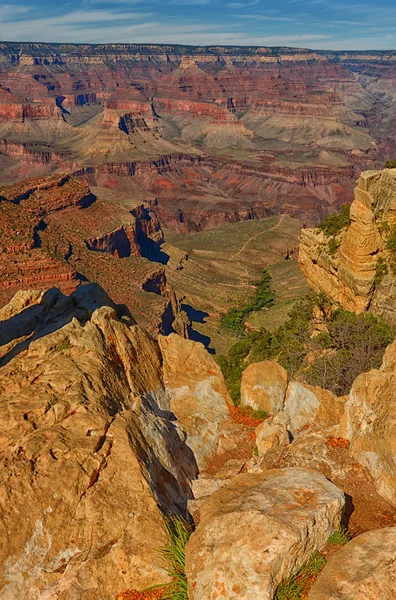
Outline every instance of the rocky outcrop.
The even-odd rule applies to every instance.
[[[0,414],[2,429],[0,436],[2,529],[0,595],[5,598],[27,597],[68,599],[91,598],[106,600],[129,588],[141,588],[165,580],[158,551],[166,540],[162,514],[169,512],[186,514],[191,482],[197,475],[207,441],[207,453],[214,451],[219,440],[222,424],[228,416],[224,383],[210,356],[204,361],[203,348],[181,338],[162,339],[159,346],[127,313],[120,311],[97,285],[81,286],[70,298],[55,290],[44,293],[21,293],[0,314],[1,363],[0,372]],[[217,402],[218,421],[211,427],[209,413],[201,429],[198,417],[189,424],[180,392],[174,403],[181,422],[169,406],[176,391],[185,390],[183,398],[199,411],[207,408],[206,393]]]
[[[285,397],[288,381],[287,371],[277,363],[272,361],[264,361],[257,363],[253,363],[246,368],[242,375],[241,388],[241,402],[243,406],[249,406],[256,410],[262,410],[269,414],[276,413],[282,409]]]
[[[264,421],[257,427],[255,431],[258,456],[262,456],[271,449],[286,446],[290,441],[290,436],[287,428],[288,422],[287,416],[283,411]]]
[[[341,435],[351,440],[351,450],[355,457],[368,469],[375,480],[379,493],[391,503],[396,506],[396,468],[395,464],[396,446],[396,404],[394,399],[396,355],[396,344],[394,343],[387,348],[381,368],[362,374],[355,380],[345,407],[345,412],[341,428]]]
[[[163,265],[151,263],[141,257],[160,255],[159,245],[163,240],[163,232],[156,214],[147,204],[129,201],[122,208],[116,204],[118,194],[107,190],[102,190],[104,197],[99,198],[95,196],[86,182],[67,175],[54,175],[25,180],[17,184],[0,188],[0,213],[2,225],[2,233],[0,247],[0,306],[9,300],[17,290],[28,287],[45,290],[56,284],[64,293],[71,294],[82,280],[96,281],[105,287],[117,303],[123,303],[134,309],[138,321],[155,333],[162,331],[167,333],[172,330],[172,323],[178,316],[177,327],[179,331],[187,335],[188,323],[183,324],[184,315],[174,294],[168,287]]]
[[[265,445],[264,437],[269,436],[268,444],[273,442],[273,446],[284,445],[284,425],[291,436],[295,436],[307,427],[314,424],[329,435],[338,435],[340,427],[340,422],[344,412],[346,398],[336,396],[330,391],[296,381],[288,381],[288,375],[284,368],[275,361],[264,361],[250,364],[242,374],[241,389],[241,405],[256,410],[261,410],[271,415],[278,416],[279,420],[271,420],[264,423],[258,429]]]
[[[318,580],[312,588],[308,596],[308,600],[378,600],[393,600],[396,588],[396,559],[395,555],[396,539],[396,528],[392,527],[387,529],[375,530],[364,533],[351,541],[330,558]]]
[[[201,507],[199,525],[186,546],[186,570],[189,587],[189,597],[194,600],[214,600],[218,598],[239,598],[248,600],[271,599],[279,582],[305,563],[313,551],[321,549],[334,529],[339,527],[344,501],[343,493],[322,476],[303,469],[279,469],[257,474],[243,474],[236,477],[229,484],[213,494]]]
[[[182,338],[178,335],[173,334],[167,337],[159,337],[159,343],[163,360],[164,383],[170,408],[177,418],[179,427],[187,437],[187,443],[194,453],[197,463],[200,468],[207,466],[208,459],[216,452],[219,436],[225,432],[225,424],[230,416],[228,405],[232,403],[219,367],[214,359],[206,350],[203,345]]]
[[[334,253],[330,253],[328,244],[329,240],[321,230],[303,229],[300,240],[299,263],[302,271],[311,287],[317,292],[323,291],[347,309],[359,313],[369,309],[376,314],[381,316],[391,324],[395,323],[393,300],[395,293],[394,277],[392,273],[393,255],[387,244],[387,238],[389,234],[389,228],[394,226],[396,211],[396,170],[389,169],[382,171],[369,171],[362,174],[355,190],[355,198],[351,208],[351,222],[349,227],[336,236],[335,242],[340,248]],[[383,272],[377,271],[380,266]]]

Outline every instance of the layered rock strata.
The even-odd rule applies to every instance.
[[[392,324],[396,323],[394,305],[395,288],[393,270],[394,254],[389,244],[389,237],[395,225],[396,203],[396,169],[387,169],[383,171],[368,171],[362,174],[355,189],[355,198],[351,208],[351,224],[334,238],[335,246],[339,245],[335,252],[329,249],[329,238],[320,230],[307,229],[302,231],[300,240],[299,263],[302,271],[311,287],[317,292],[323,291],[347,309],[359,313],[369,309]]]
[[[97,181],[109,188],[123,187],[136,196],[158,199],[168,226],[177,227],[179,209],[184,213],[184,227],[191,232],[201,224],[196,210],[215,212],[203,226],[210,227],[216,219],[221,222],[249,213],[255,218],[267,213],[287,212],[300,218],[303,223],[316,224],[322,216],[349,199],[354,179],[362,170],[380,165],[395,152],[393,110],[394,102],[395,60],[392,52],[370,54],[319,52],[301,49],[238,47],[195,47],[163,45],[73,45],[9,43],[0,46],[0,160],[3,182],[17,181],[22,176],[61,171],[94,170]],[[150,175],[153,165],[174,156],[172,171]],[[192,160],[202,156],[207,166],[201,170]],[[185,166],[184,156],[189,156],[192,164]]]
[[[149,205],[125,199],[122,193],[113,195],[107,190],[94,188],[99,198],[85,182],[67,175],[52,175],[26,180],[0,189],[1,240],[0,245],[0,304],[7,302],[18,289],[31,288],[45,290],[57,284],[64,293],[71,293],[83,281],[96,281],[103,285],[116,301],[132,307],[138,319],[153,331],[171,332],[174,319],[178,314],[178,329],[182,331],[181,323],[183,316],[177,299],[167,283],[164,267],[157,263],[151,263],[143,257],[157,248],[163,240],[163,232],[157,217]],[[147,305],[151,305],[151,314],[147,315]]]

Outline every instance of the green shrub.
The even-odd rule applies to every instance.
[[[265,411],[261,409],[257,409],[252,411],[251,416],[256,419],[260,420],[264,420],[268,417],[268,413]]]
[[[69,340],[66,339],[59,343],[58,343],[55,349],[57,351],[61,351],[70,348],[70,344]]]
[[[375,284],[377,285],[380,283],[384,276],[386,276],[389,272],[388,266],[385,261],[382,257],[379,257],[376,266],[376,270],[374,280]]]
[[[350,205],[342,205],[339,212],[328,216],[319,224],[319,228],[324,232],[327,237],[334,236],[341,232],[343,228],[349,226],[350,222]]]
[[[385,164],[385,168],[396,168],[396,160],[387,160]]]
[[[340,242],[336,240],[336,238],[332,237],[328,244],[328,251],[330,255],[331,256],[335,256],[340,246]]]
[[[275,300],[274,295],[271,289],[271,275],[264,269],[259,280],[254,283],[256,289],[253,298],[245,305],[239,308],[232,308],[227,311],[222,320],[223,324],[229,329],[237,333],[242,334],[245,329],[244,323],[247,316],[251,313],[273,305]]]
[[[386,248],[392,252],[396,252],[396,224],[391,225],[393,226],[388,226],[387,237],[386,235],[385,242]]]
[[[239,404],[242,373],[248,364],[265,360],[276,360],[287,370],[290,377],[299,379],[313,385],[318,385],[341,395],[348,393],[355,378],[361,373],[380,366],[385,348],[394,338],[394,333],[391,328],[372,315],[365,314],[357,315],[341,308],[330,310],[331,302],[323,295],[309,294],[295,306],[285,324],[272,333],[265,329],[255,332],[250,332],[230,348],[228,355],[217,357],[235,405]],[[312,313],[314,305],[321,308],[327,331],[312,337]]]
[[[316,357],[301,375],[307,383],[320,386],[342,395],[348,393],[353,382],[359,374],[380,366],[385,348],[395,338],[391,328],[372,315],[363,314],[357,315],[339,307],[326,322],[328,330],[328,336],[326,340],[326,346],[330,351],[324,354],[319,350]]]

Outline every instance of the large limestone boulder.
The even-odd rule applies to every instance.
[[[225,426],[230,417],[229,405],[233,404],[219,367],[213,358],[206,350],[202,344],[186,340],[175,334],[166,337],[160,336],[159,341],[163,362],[163,376],[170,409],[177,419],[178,427],[185,433],[187,445],[192,449],[199,468],[205,467],[208,461],[217,449],[220,436],[224,435],[226,430]]]
[[[217,491],[201,506],[200,513],[201,520],[186,547],[186,571],[189,584],[189,596],[191,600],[236,600],[271,600],[279,582],[303,565],[313,551],[322,549],[330,534],[339,527],[344,503],[344,493],[319,474],[303,469],[273,469],[260,474],[241,474],[234,478],[230,484]]]
[[[378,493],[396,507],[396,404],[396,341],[387,348],[381,368],[360,375],[354,382],[346,405],[341,427],[341,436],[347,438],[351,441],[351,451],[358,461],[368,468],[376,483]]]
[[[256,410],[262,410],[270,414],[276,413],[282,409],[288,381],[287,371],[275,361],[263,361],[262,362],[250,364],[243,372],[241,386],[241,406],[249,406]]]
[[[339,432],[339,424],[344,412],[346,397],[338,397],[330,391],[316,386],[312,386],[294,381],[289,383],[286,394],[284,406],[284,411],[288,419],[288,430],[295,436],[308,425],[314,425],[329,435],[337,436]]]
[[[396,593],[396,528],[392,528],[369,531],[360,535],[335,553],[330,559],[308,595],[308,600],[394,600]]]
[[[163,581],[166,576],[158,551],[166,541],[163,514],[169,512],[186,512],[188,499],[192,497],[190,486],[198,472],[197,461],[175,416],[163,408],[167,404],[161,351],[158,344],[127,315],[119,315],[112,302],[97,285],[82,286],[69,298],[55,290],[45,297],[37,296],[38,310],[32,297],[26,301],[19,296],[16,305],[3,312],[3,331],[9,332],[10,318],[17,331],[22,332],[21,341],[3,353],[3,364],[0,368],[0,510],[0,599],[33,598],[37,600],[109,600],[129,588],[139,589]],[[209,390],[207,380],[218,375],[209,372],[201,347],[179,338],[179,382],[186,364],[193,387],[189,392],[193,404],[195,389]],[[213,432],[211,442],[215,447],[217,441]]]

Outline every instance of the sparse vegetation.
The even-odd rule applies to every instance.
[[[384,227],[384,230],[387,234],[385,240],[385,244],[387,249],[392,252],[396,252],[396,224],[391,224],[393,225],[386,224],[388,226]]]
[[[334,532],[329,538],[327,543],[330,545],[332,544],[340,546],[344,545],[351,540],[351,536],[348,530],[346,529],[339,529]]]
[[[256,419],[264,420],[268,417],[268,413],[266,411],[259,409],[255,409],[257,410],[253,410],[251,416]]]
[[[379,257],[377,262],[375,275],[374,279],[375,285],[378,285],[385,275],[386,276],[389,272],[388,266],[383,257]]]
[[[58,399],[54,397],[49,400],[48,401],[45,408],[45,414],[54,406],[57,404],[58,400]]]
[[[325,565],[326,561],[325,557],[318,552],[314,552],[308,561],[298,572],[282,582],[278,587],[275,596],[275,600],[301,600],[310,582],[316,578]]]
[[[328,244],[328,249],[330,256],[335,256],[340,246],[340,242],[334,237],[332,238],[331,238]]]
[[[306,597],[307,592],[310,588],[324,567],[327,561],[326,557],[319,552],[314,552],[308,561],[298,572],[281,582],[276,591],[275,600],[300,600]],[[333,546],[342,546],[349,542],[351,538],[349,531],[345,529],[339,529],[332,534],[327,541],[326,547]]]
[[[70,348],[71,345],[69,340],[66,339],[59,343],[58,343],[55,349],[57,352],[65,350],[69,348]]]
[[[188,600],[187,585],[187,581],[185,571],[185,548],[192,532],[191,526],[180,516],[168,516],[165,521],[170,540],[168,544],[160,552],[166,564],[166,570],[171,580],[170,582],[157,587],[163,590],[162,600]]]
[[[385,168],[396,168],[396,160],[387,160],[385,164]]]
[[[245,329],[244,322],[247,316],[251,313],[273,305],[275,300],[275,298],[270,286],[271,276],[265,268],[261,275],[260,280],[254,283],[256,290],[252,299],[246,304],[240,308],[232,308],[225,314],[222,320],[223,324],[228,328],[238,333],[243,333],[244,329]]]
[[[339,212],[328,216],[319,224],[319,228],[324,232],[326,236],[330,237],[330,236],[334,237],[341,232],[343,228],[349,226],[350,222],[350,205],[342,205]]]
[[[242,374],[248,364],[265,360],[276,360],[285,367],[291,377],[332,390],[336,394],[342,395],[348,392],[355,378],[361,373],[380,366],[384,350],[395,337],[391,328],[372,315],[365,314],[357,315],[334,305],[323,295],[309,294],[295,306],[285,324],[272,333],[265,329],[255,332],[250,332],[230,348],[228,356],[219,356],[218,361],[228,385],[232,399],[238,405],[240,398],[240,385]],[[312,316],[314,307],[319,310],[323,321],[324,331],[313,336]]]

